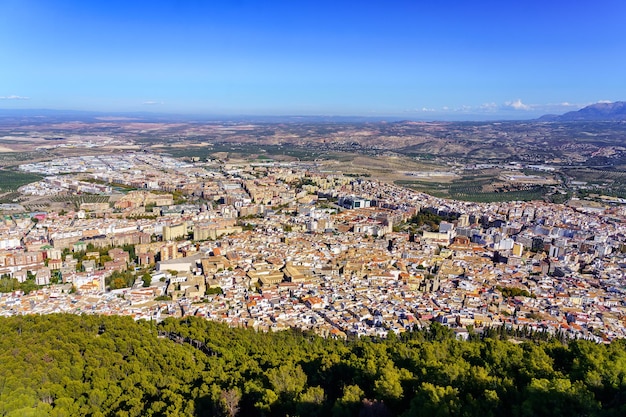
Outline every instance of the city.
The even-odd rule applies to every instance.
[[[0,417],[626,417],[626,24],[626,2],[502,1],[381,2],[293,1],[153,1],[0,0],[0,205]]]
[[[237,326],[266,331],[294,328],[313,331],[325,337],[380,336],[426,327],[434,320],[454,329],[458,336],[467,339],[468,329],[479,332],[490,327],[522,328],[603,342],[626,336],[623,270],[626,234],[621,224],[626,208],[619,205],[593,205],[581,200],[562,205],[540,202],[473,203],[442,199],[375,180],[330,173],[315,162],[256,162],[184,161],[154,153],[134,152],[113,156],[82,156],[20,165],[20,170],[48,175],[41,181],[20,188],[24,195],[51,196],[67,193],[91,197],[78,201],[74,210],[23,213],[19,204],[4,204],[0,244],[0,273],[19,282],[34,279],[38,287],[27,293],[18,290],[0,294],[0,315],[66,312],[85,314],[119,314],[149,320],[195,315]],[[439,220],[433,225],[414,223],[422,212]],[[126,274],[127,284],[110,285],[115,275]]]

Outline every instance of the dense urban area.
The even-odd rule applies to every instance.
[[[487,327],[506,326],[603,341],[626,336],[623,297],[624,230],[621,221],[626,213],[624,207],[587,205],[581,200],[565,206],[538,201],[526,202],[477,203],[446,200],[371,179],[326,173],[314,162],[225,163],[216,160],[189,162],[143,151],[108,156],[81,156],[20,165],[19,170],[46,176],[43,180],[20,187],[20,194],[52,197],[69,193],[77,196],[74,209],[44,212],[25,212],[19,204],[4,204],[0,264],[3,276],[0,302],[2,315],[64,312],[129,315],[149,320],[192,315],[259,330],[298,328],[336,337],[400,333],[436,321],[453,328],[461,337],[467,337],[469,325],[478,332]]]

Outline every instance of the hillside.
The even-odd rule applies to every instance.
[[[470,341],[455,340],[452,330],[435,323],[429,329],[381,339],[332,340],[294,331],[266,334],[244,329],[235,329],[194,317],[178,320],[167,320],[159,325],[149,322],[135,322],[129,317],[106,316],[49,315],[0,318],[0,415],[5,416],[291,416],[520,416],[626,416],[626,345],[620,340],[606,346],[584,341],[572,341],[567,345],[528,329],[516,335],[503,329],[486,329],[482,337],[470,331]],[[516,336],[534,340],[514,344],[500,339]]]
[[[585,107],[577,111],[569,112],[559,116],[555,115],[547,115],[543,116],[538,120],[543,121],[556,121],[560,122],[579,121],[619,121],[626,120],[626,102],[618,101],[619,102],[605,103],[596,103]]]

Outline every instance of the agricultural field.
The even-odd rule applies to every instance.
[[[570,169],[564,169],[563,173],[573,181],[586,182],[585,186],[590,192],[622,198],[626,198],[626,172],[616,170],[589,168],[574,168]]]
[[[0,152],[0,167],[14,166],[22,163],[31,162],[31,161],[41,159],[42,156],[41,153],[35,152]],[[0,141],[0,148],[8,146],[1,143]]]
[[[0,194],[0,204],[8,204],[16,202],[20,197],[22,195],[18,192],[7,192],[9,193]]]
[[[40,176],[35,174],[27,173],[5,169],[0,169],[0,193],[12,192],[16,190],[23,185],[24,185],[41,180],[43,178]]]
[[[529,185],[525,186],[506,184],[499,180],[496,173],[476,173],[476,175],[468,176],[464,176],[452,182],[438,182],[414,180],[396,180],[395,184],[414,189],[438,197],[458,200],[478,202],[524,201],[539,200],[545,199],[552,192],[548,187],[535,185]]]
[[[57,196],[52,198],[51,201],[58,203],[64,203],[68,205],[72,205],[77,211],[83,203],[108,203],[110,198],[109,196],[103,195],[94,195],[86,194],[84,195],[79,195]]]
[[[244,160],[257,159],[270,159],[274,157],[278,159],[283,159],[286,157],[299,160],[314,160],[323,156],[322,152],[316,151],[309,149],[289,146],[246,144],[215,143],[217,144],[206,144],[203,146],[196,146],[192,143],[185,146],[155,146],[152,150],[159,152],[163,152],[177,158],[186,158],[197,157],[201,159],[211,158],[212,159],[240,159]]]
[[[586,182],[600,185],[604,183],[608,184],[623,181],[626,179],[626,172],[613,169],[578,168],[569,168],[563,169],[563,173],[578,181],[586,181]]]

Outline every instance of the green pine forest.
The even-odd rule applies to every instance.
[[[499,330],[489,331],[480,337],[472,332],[469,341],[458,341],[451,330],[436,323],[429,328],[382,339],[361,338],[350,340],[325,339],[298,331],[259,333],[252,330],[232,328],[198,318],[168,319],[158,324],[119,316],[46,315],[0,318],[0,416],[9,416],[333,416],[622,416],[626,415],[626,343],[622,339],[607,345],[578,340],[565,342],[528,333],[523,341]]]

